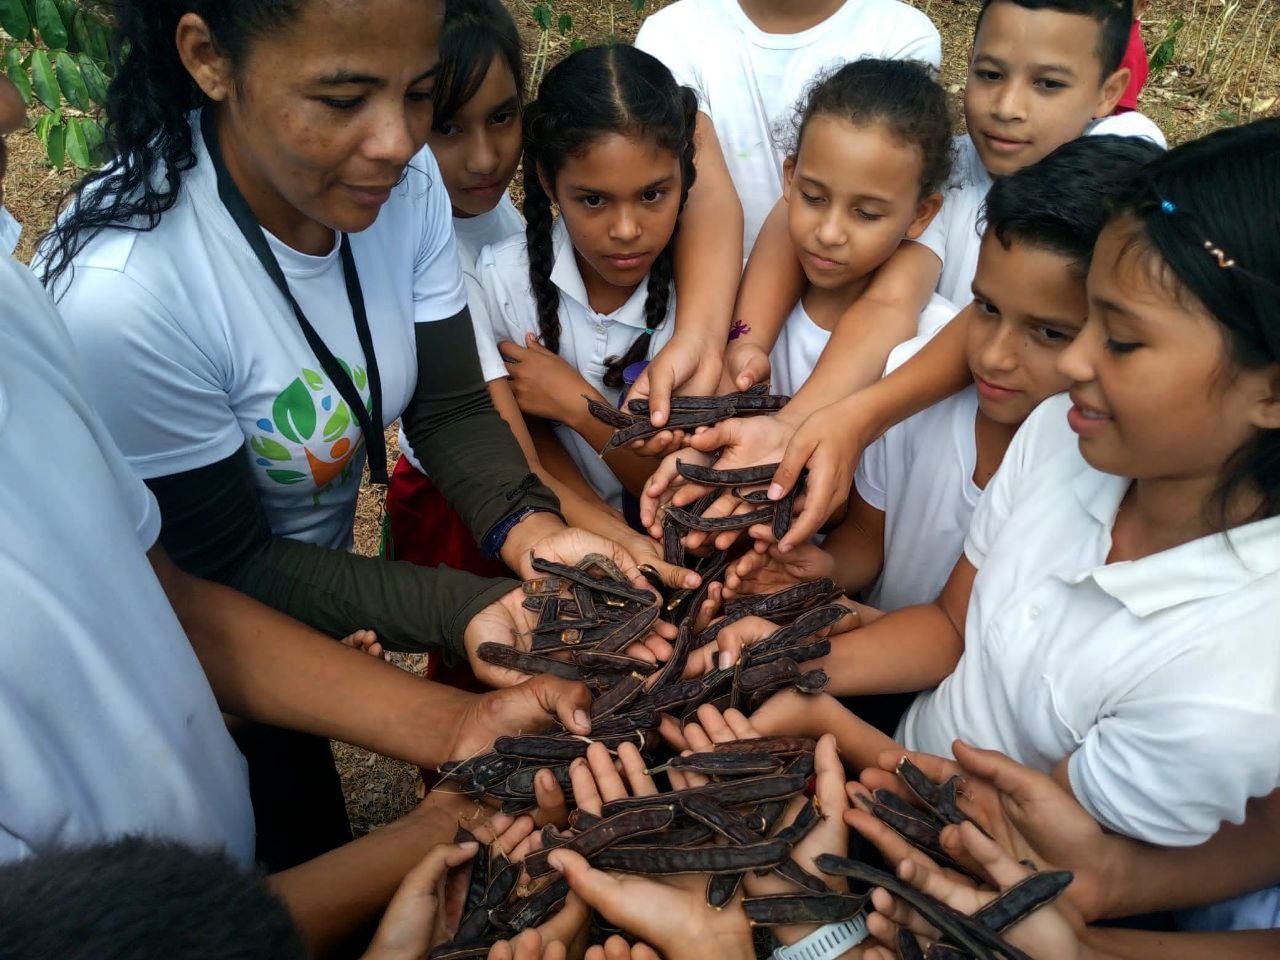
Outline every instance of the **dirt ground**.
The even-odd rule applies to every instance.
[[[1143,34],[1149,53],[1158,49],[1166,64],[1153,70],[1140,100],[1140,109],[1159,124],[1173,146],[1217,128],[1280,113],[1280,4],[1273,0],[1152,0],[1144,19]],[[533,20],[535,4],[524,0],[505,0],[523,31],[530,76],[536,78],[549,65],[564,56],[574,42],[631,41],[644,15],[666,4],[647,0],[638,16],[628,0],[551,0],[553,25],[567,15],[572,25],[563,35],[555,26],[545,35]],[[407,811],[417,802],[417,770],[343,744],[334,744],[353,826],[363,833]],[[50,224],[62,194],[75,179],[71,170],[48,170],[39,141],[30,132],[11,135],[5,204],[25,225],[19,256],[29,260],[35,241]],[[968,50],[979,0],[906,0],[930,16],[944,38],[942,81],[960,107]],[[358,553],[377,554],[382,510],[381,493],[365,484],[358,511],[355,534]],[[395,663],[420,674],[426,669],[422,657],[397,656]],[[396,451],[395,428],[388,431],[388,451]],[[0,54],[6,41],[0,36]]]

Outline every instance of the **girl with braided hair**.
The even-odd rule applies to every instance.
[[[579,50],[546,74],[537,98],[524,109],[524,234],[483,250],[476,266],[485,312],[508,366],[513,391],[525,416],[550,421],[592,489],[617,508],[625,488],[638,492],[654,463],[627,449],[600,459],[598,452],[612,432],[589,416],[582,395],[616,405],[627,368],[651,358],[671,337],[674,310],[673,243],[679,217],[694,178],[695,94],[677,83],[660,61],[632,47],[617,45]]]

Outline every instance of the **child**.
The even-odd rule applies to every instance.
[[[846,0],[836,3],[814,0],[782,5],[760,0],[681,0],[648,17],[637,35],[636,45],[666,63],[679,82],[696,90],[699,110],[717,138],[744,213],[744,251],[750,251],[763,221],[782,193],[784,153],[774,141],[774,131],[784,123],[814,77],[862,56],[921,60],[937,69],[941,54],[939,33],[925,15],[898,0]]]
[[[524,174],[526,234],[484,249],[476,268],[494,337],[530,347],[508,357],[513,389],[524,415],[557,422],[555,430],[595,492],[617,509],[624,489],[614,469],[636,490],[650,472],[649,464],[629,451],[618,451],[602,462],[598,452],[614,431],[590,416],[581,395],[615,406],[627,367],[648,358],[670,338],[673,303],[671,242],[693,177],[695,99],[658,60],[632,47],[614,45],[578,50],[546,74],[539,95],[524,111]],[[552,202],[561,214],[553,221]]]
[[[837,319],[865,292],[877,272],[904,240],[917,238],[941,205],[941,190],[951,172],[950,123],[946,95],[925,65],[902,60],[859,60],[818,81],[799,115],[794,148],[784,163],[786,204],[791,238],[809,283],[783,328],[771,356],[774,392],[790,395],[799,390],[825,348]],[[921,315],[919,331],[927,336],[954,316],[954,306],[936,297]],[[896,337],[867,359],[866,380],[878,377]]]
[[[850,594],[866,589],[865,603],[884,612],[937,599],[960,552],[973,510],[1020,425],[1041,401],[1068,388],[1070,381],[1055,369],[1055,361],[1080,330],[1087,312],[1085,276],[1095,243],[1118,185],[1161,151],[1153,144],[1132,137],[1085,137],[1061,146],[1045,159],[995,182],[985,202],[985,228],[973,290],[973,317],[968,330],[967,359],[975,384],[895,427],[868,448],[857,469],[848,515],[820,547],[806,546],[787,554],[753,552],[738,563],[730,585],[741,579],[747,589],[774,589],[781,581],[833,575]]]
[[[1105,828],[1157,845],[1194,845],[1211,836],[1223,820],[1241,821],[1247,800],[1280,786],[1280,668],[1275,653],[1280,571],[1280,322],[1276,311],[1280,250],[1272,225],[1280,214],[1280,121],[1272,119],[1214,133],[1150,163],[1127,187],[1096,245],[1088,280],[1089,316],[1080,334],[1058,361],[1072,385],[1069,396],[1044,402],[1020,430],[973,516],[963,555],[936,604],[902,609],[835,640],[826,668],[838,693],[875,664],[864,653],[893,646],[898,677],[927,685],[930,660],[941,686],[917,699],[897,730],[897,740],[910,749],[946,755],[958,736],[1054,775]],[[845,713],[842,752],[866,763],[887,739],[864,731]],[[804,721],[832,721],[811,707]]]
[[[943,264],[937,292],[958,304],[969,303],[969,289],[976,269],[979,241],[976,225],[981,204],[994,179],[1008,174],[1039,160],[1060,145],[1087,132],[1145,136],[1164,146],[1163,138],[1151,122],[1138,113],[1109,117],[1128,83],[1129,71],[1121,66],[1132,18],[1130,0],[984,0],[978,17],[964,100],[967,134],[957,140],[957,182],[946,194],[941,212],[921,238]]]

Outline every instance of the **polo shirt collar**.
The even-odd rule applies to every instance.
[[[574,248],[566,227],[558,217],[553,226],[553,239],[554,261],[550,278],[562,295],[572,299],[590,313],[642,330],[645,329],[644,306],[647,297],[648,275],[644,278],[626,302],[611,314],[598,314],[590,307],[587,291],[577,264]]]
[[[1138,560],[1101,564],[1063,578],[1071,584],[1089,579],[1140,618],[1180,604],[1228,594],[1280,571],[1280,516],[1239,526],[1226,534],[1215,533]],[[1099,542],[1110,545],[1110,532],[1130,480],[1096,471],[1082,462],[1082,469],[1073,482],[1073,491],[1080,505],[1099,527]]]

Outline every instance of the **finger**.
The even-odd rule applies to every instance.
[[[878,888],[872,893],[872,901],[875,907],[875,912],[898,928],[906,928],[918,936],[931,940],[939,939],[940,934],[937,930],[901,899],[892,896],[882,889]]]
[[[471,832],[480,841],[487,844],[492,844],[496,836],[503,832],[514,822],[515,818],[509,815],[498,812],[493,814],[489,819],[473,828]]]
[[[590,766],[585,758],[579,757],[572,761],[569,768],[569,773],[575,799],[575,804],[580,808],[595,816],[600,815],[603,805],[603,801]]]
[[[587,750],[586,759],[603,801],[607,803],[629,796],[628,790],[615,765],[614,758],[604,746],[597,742],[590,745]]]
[[[1059,789],[1048,776],[1025,766],[998,751],[977,748],[957,739],[953,744],[953,750],[959,763],[954,772],[968,772],[991,782],[996,789],[1020,805],[1033,802],[1047,790],[1057,792]]]
[[[543,942],[550,944],[558,943],[563,951],[563,945],[574,941],[588,922],[590,912],[585,902],[577,894],[570,892],[561,908],[537,928],[541,935]],[[544,960],[550,960],[550,956],[544,956]]]
[[[708,752],[714,748],[714,743],[699,723],[689,723],[684,726],[685,737],[688,743],[690,752]]]
[[[618,748],[618,756],[632,796],[655,796],[659,791],[651,776],[647,772],[647,766],[637,747],[631,742],[621,744]]]
[[[984,872],[1002,889],[1013,885],[1030,875],[1034,871],[1016,859],[970,822],[965,822],[956,827],[948,827],[943,832],[958,835],[961,847],[982,867]]]
[[[542,938],[537,930],[524,930],[512,940],[507,942],[512,960],[539,960],[542,956]],[[490,952],[490,960],[494,960],[493,951]]]
[[[885,824],[862,807],[855,801],[854,805],[843,812],[844,821],[852,829],[856,831],[877,848],[888,863],[895,865],[908,860],[923,860],[925,856]],[[850,796],[859,796],[855,793]]]
[[[647,394],[649,401],[650,421],[656,428],[666,424],[670,407],[670,398],[675,386],[675,370],[666,363],[650,363],[637,380],[633,394],[640,396],[640,381],[647,379]]]
[[[703,704],[697,711],[698,721],[702,728],[713,743],[724,743],[733,741],[737,739],[726,723],[720,711],[710,704]]]
[[[623,937],[616,935],[612,935],[604,944],[604,951],[606,960],[631,960],[631,946]]]
[[[691,749],[686,736],[685,730],[677,719],[669,715],[663,714],[658,730],[663,740],[676,751],[681,752]]]
[[[660,955],[649,945],[642,942],[638,942],[631,947],[630,960],[661,960]]]
[[[531,835],[535,828],[534,820],[528,816],[521,816],[514,819],[506,829],[497,834],[492,842],[492,846],[512,859],[511,855],[520,844]]]
[[[660,579],[667,587],[675,589],[695,589],[701,585],[701,578],[696,572],[687,568],[668,563],[660,559],[648,559],[647,563],[657,574]]]
[[[547,769],[538,770],[534,779],[535,800],[537,807],[534,818],[537,825],[555,824],[560,825],[567,823],[569,810],[564,792],[555,776]]]
[[[919,801],[909,790],[898,775],[874,767],[863,768],[858,780],[868,793],[873,793],[877,790],[887,790],[895,794],[913,805],[919,805]],[[900,752],[894,756],[901,756]]]
[[[588,688],[584,684],[544,675],[527,682],[534,684],[542,682],[537,691],[539,701],[548,714],[552,715],[570,732],[584,736],[590,732],[589,710],[593,698]]]
[[[560,847],[547,856],[549,865],[563,875],[574,892],[585,901],[588,906],[600,912],[617,924],[618,904],[625,899],[625,892],[620,881],[611,874],[592,868],[584,858],[571,850]]]
[[[592,945],[586,951],[582,960],[608,960],[604,945]]]
[[[750,739],[762,736],[755,727],[747,716],[739,710],[732,708],[723,712],[724,720],[737,739]]]

